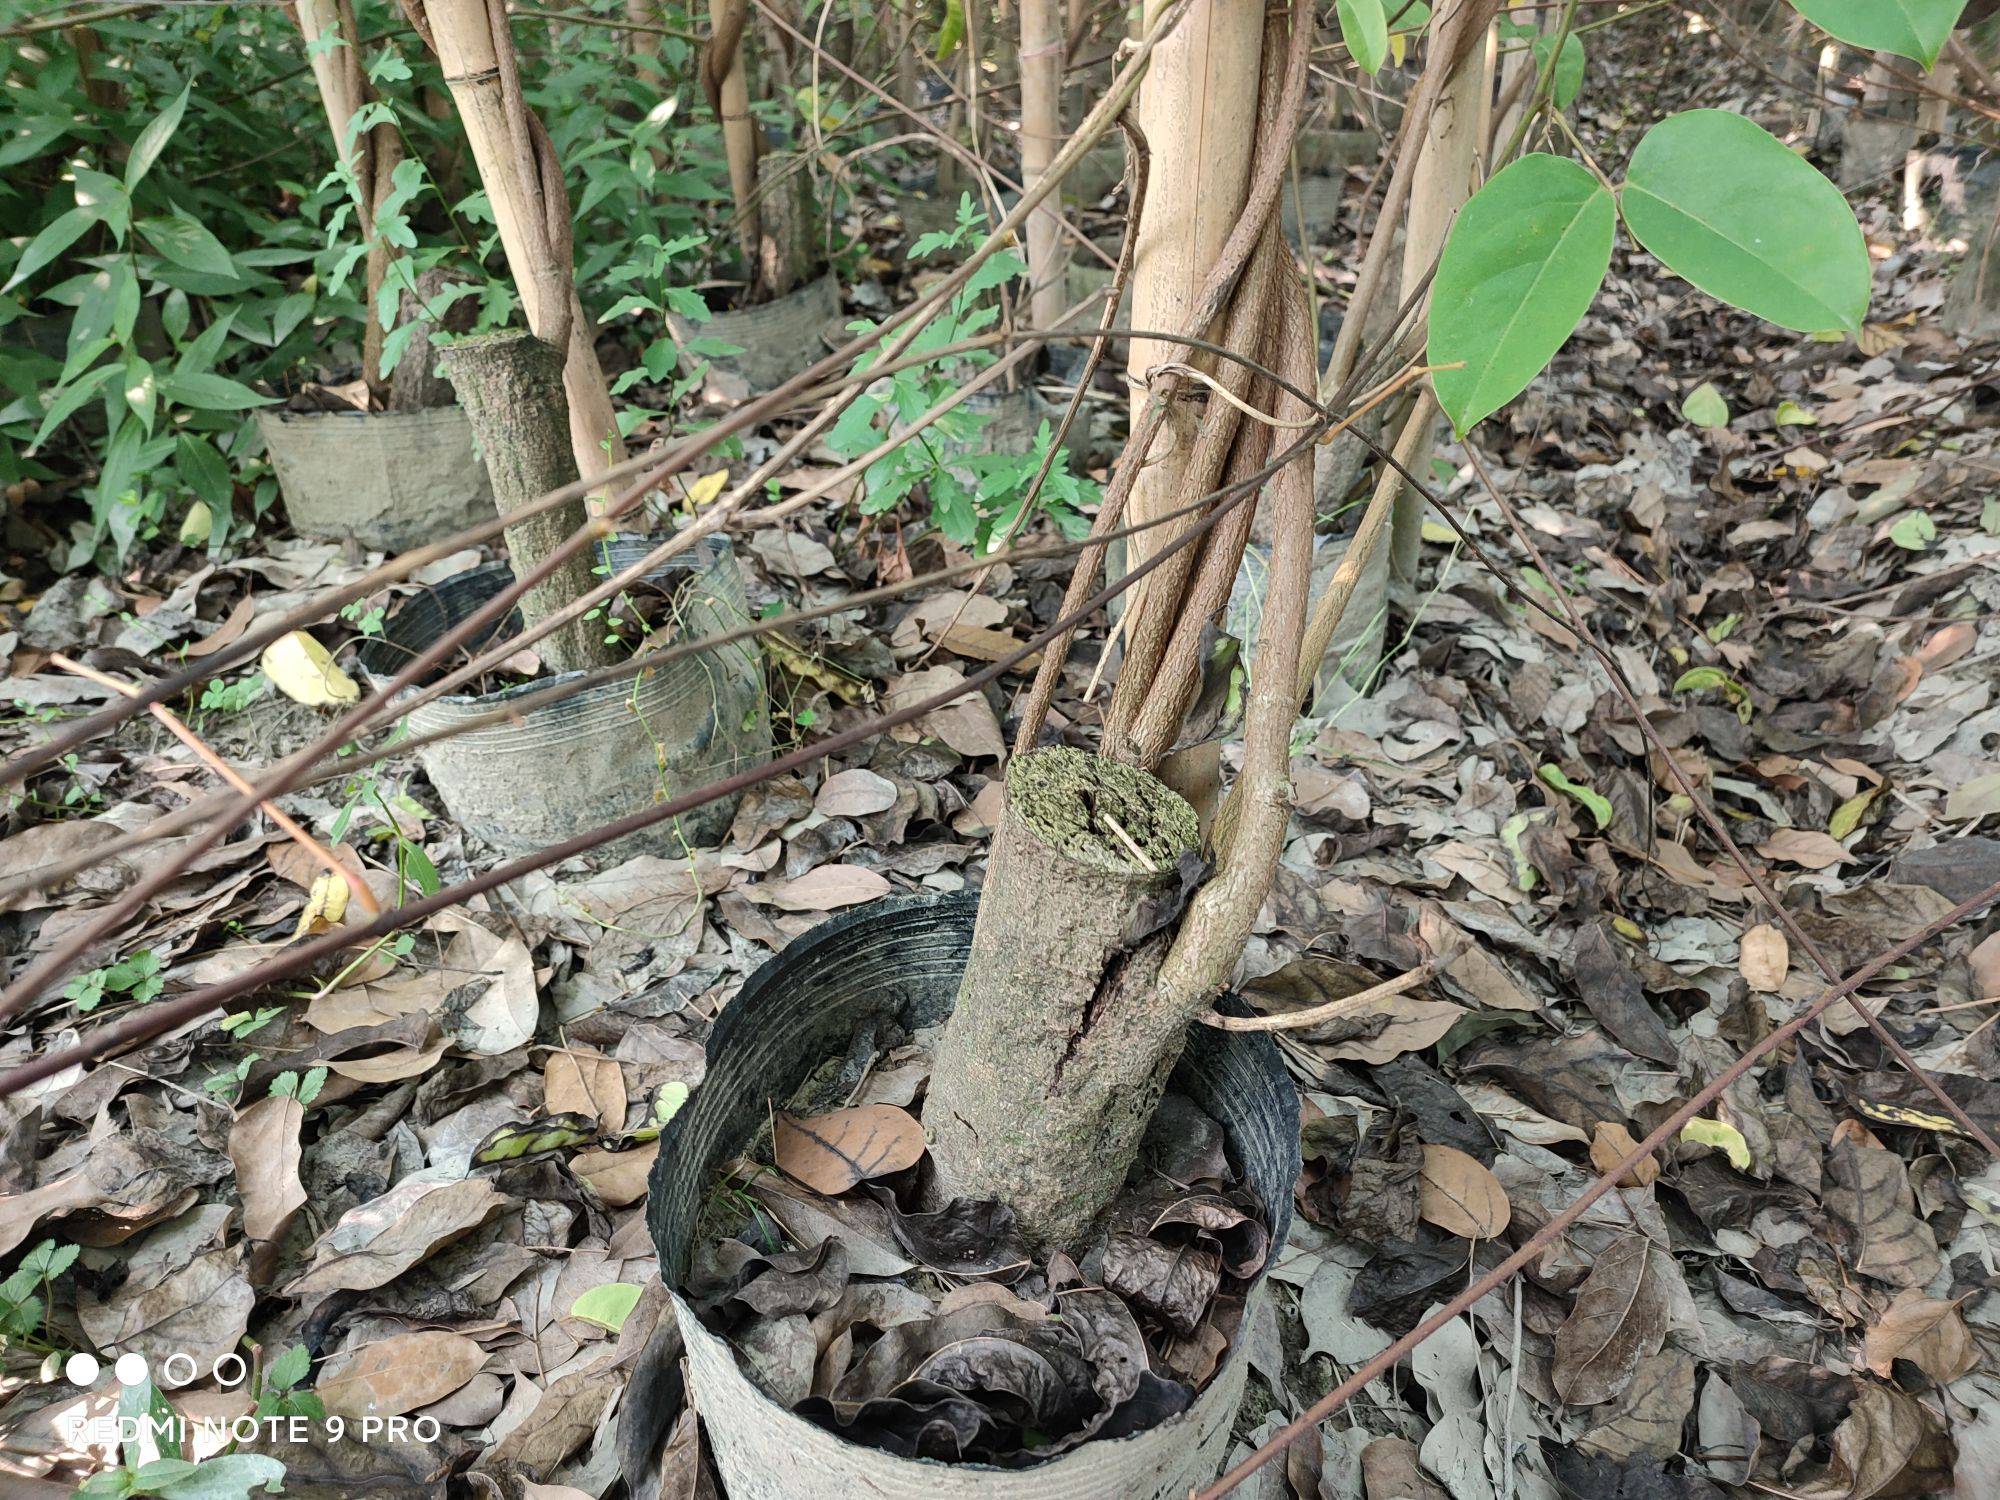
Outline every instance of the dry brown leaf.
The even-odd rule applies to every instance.
[[[0,1255],[8,1254],[29,1236],[43,1218],[102,1203],[105,1195],[85,1172],[79,1171],[48,1184],[22,1193],[0,1196]]]
[[[526,1044],[533,1036],[539,1016],[539,1000],[531,955],[518,933],[499,937],[462,915],[447,912],[434,919],[439,929],[456,930],[445,952],[442,968],[461,979],[446,995],[438,1010],[440,1026],[461,1050],[483,1056],[502,1055]]]
[[[998,661],[1020,650],[1025,643],[1009,632],[961,623],[946,630],[942,642],[943,648],[960,656],[987,662]],[[1009,672],[1032,673],[1039,665],[1041,653],[1037,651],[1029,654],[1009,668]]]
[[[787,911],[825,911],[872,901],[890,892],[890,883],[877,872],[858,866],[826,863],[792,880],[745,887],[742,893],[752,901],[772,905]]]
[[[1407,1053],[1433,1046],[1468,1012],[1452,1002],[1427,1000],[1406,994],[1386,998],[1342,1018],[1343,1024],[1366,1029],[1373,1033],[1357,1039],[1324,1046],[1323,1050],[1333,1058],[1381,1065]]]
[[[1551,1377],[1556,1392],[1570,1405],[1594,1405],[1617,1398],[1632,1382],[1642,1362],[1661,1350],[1671,1317],[1670,1275],[1677,1274],[1670,1259],[1641,1234],[1623,1235],[1604,1249],[1578,1291],[1573,1310],[1557,1330]]]
[[[1971,1371],[1978,1363],[1978,1350],[1959,1310],[1960,1302],[1935,1300],[1919,1292],[1911,1291],[1900,1294],[1864,1339],[1864,1359],[1869,1368],[1885,1379],[1891,1378],[1893,1362],[1900,1358],[1915,1364],[1940,1385],[1947,1385]]]
[[[466,1384],[486,1364],[486,1351],[470,1338],[441,1329],[396,1336],[330,1357],[320,1372],[315,1388],[328,1412],[352,1419],[401,1415],[443,1399]]]
[[[1694,1408],[1696,1367],[1693,1358],[1678,1349],[1669,1349],[1645,1359],[1608,1417],[1579,1438],[1579,1446],[1621,1461],[1645,1453],[1664,1459],[1681,1451],[1684,1424]]]
[[[1447,1494],[1421,1469],[1419,1448],[1403,1437],[1382,1437],[1369,1443],[1360,1454],[1361,1473],[1366,1500],[1448,1500]]]
[[[1745,931],[1741,939],[1739,957],[1739,971],[1751,990],[1766,993],[1775,993],[1781,989],[1789,968],[1789,945],[1784,933],[1776,927],[1768,924],[1759,924]]]
[[[1902,1160],[1891,1151],[1863,1145],[1851,1138],[1842,1140],[1828,1153],[1823,1200],[1828,1213],[1846,1226],[1853,1269],[1897,1288],[1920,1288],[1929,1284],[1943,1264],[1933,1231],[1917,1216],[1915,1198]]]
[[[1449,1146],[1424,1144],[1418,1209],[1421,1217],[1449,1233],[1468,1238],[1493,1239],[1504,1231],[1511,1217],[1511,1206],[1501,1185],[1493,1173],[1467,1153]]]
[[[372,1084],[397,1081],[429,1071],[441,1058],[449,1043],[442,1038],[424,1049],[402,1048],[371,1057],[352,1059],[332,1059],[326,1064],[333,1073],[355,1082]]]
[[[855,768],[832,775],[821,786],[814,800],[814,810],[825,817],[862,817],[888,810],[896,804],[898,790],[894,782],[870,770]]]
[[[609,1377],[617,1358],[614,1354],[585,1368],[575,1369],[551,1381],[524,1418],[475,1462],[475,1469],[486,1470],[512,1463],[534,1472],[549,1472],[584,1444],[597,1430],[606,1407],[624,1388],[624,1381]]]
[[[863,1105],[803,1119],[780,1113],[775,1124],[774,1161],[783,1174],[826,1196],[834,1196],[864,1181],[904,1170],[922,1158],[926,1148],[922,1126],[909,1112],[892,1105]]]
[[[149,1285],[136,1277],[101,1299],[80,1288],[76,1308],[79,1321],[95,1348],[141,1353],[157,1368],[173,1354],[186,1354],[203,1371],[241,1342],[257,1297],[245,1272],[242,1244],[202,1252]],[[153,1232],[156,1237],[173,1233],[170,1225]]]
[[[895,738],[913,743],[932,736],[959,753],[969,757],[998,757],[1005,753],[1005,744],[997,718],[982,691],[974,690],[891,731]],[[932,697],[965,681],[963,672],[948,666],[935,666],[894,679],[884,701],[884,707],[892,711]]]
[[[300,1179],[301,1149],[300,1134],[305,1110],[295,1097],[273,1095],[241,1110],[230,1130],[228,1148],[243,1205],[242,1226],[252,1248],[253,1276],[263,1281],[280,1238],[307,1196]]]
[[[1601,1121],[1596,1124],[1589,1152],[1591,1163],[1601,1172],[1608,1172],[1636,1147],[1638,1142],[1625,1127],[1614,1122]],[[1656,1157],[1649,1155],[1618,1181],[1618,1185],[1624,1187],[1643,1187],[1658,1179],[1660,1169]]]
[[[387,1284],[429,1254],[478,1227],[513,1202],[482,1177],[446,1182],[406,1179],[381,1196],[349,1211],[317,1242],[312,1266],[285,1289],[290,1297],[314,1296],[341,1289],[368,1290]]]
[[[1824,832],[1800,829],[1778,829],[1764,842],[1756,847],[1756,852],[1769,860],[1795,864],[1808,869],[1819,870],[1834,867],[1855,857],[1839,842]]]
[[[622,1071],[615,1060],[591,1051],[567,1050],[551,1053],[544,1067],[545,1114],[575,1113],[596,1120],[608,1131],[622,1130],[628,1102]]]
[[[591,1188],[600,1201],[611,1207],[624,1207],[645,1197],[651,1169],[660,1149],[656,1140],[626,1151],[614,1152],[593,1148],[578,1152],[570,1161],[571,1172]]]

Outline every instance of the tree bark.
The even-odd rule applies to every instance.
[[[1878,53],[1866,72],[1860,104],[1845,123],[1843,151],[1837,180],[1843,189],[1863,189],[1888,178],[1902,166],[1916,136],[1916,110],[1914,97],[1896,75],[1909,64],[1889,53]]]
[[[352,120],[374,96],[363,69],[358,28],[350,0],[298,0],[296,14],[326,115],[335,154],[343,158],[353,177],[356,215],[366,248],[363,377],[375,406],[381,407],[389,397],[390,375],[381,368],[385,332],[380,315],[380,295],[395,253],[377,231],[375,214],[391,189],[391,176],[402,155],[401,137],[393,125],[383,123],[357,135]],[[338,45],[322,44],[322,37],[338,38]]]
[[[1130,323],[1139,328],[1180,329],[1187,323],[1206,274],[1242,213],[1249,182],[1259,91],[1264,9],[1259,0],[1199,0],[1176,33],[1157,49],[1139,95],[1139,121],[1153,155],[1148,199],[1138,232]],[[1171,422],[1146,456],[1130,500],[1129,522],[1149,522],[1174,506],[1189,452],[1189,432]],[[1184,360],[1206,370],[1213,364],[1182,346],[1135,338],[1129,346],[1128,368],[1140,381],[1154,364]],[[1159,544],[1143,533],[1128,539],[1126,556],[1134,566]],[[1163,0],[1146,0],[1144,21],[1149,30],[1165,6]],[[1152,579],[1140,582],[1127,608],[1142,610]],[[1132,397],[1135,423],[1146,396],[1143,389]]]
[[[572,452],[580,475],[593,478],[624,458],[624,447],[587,319],[576,296],[570,266],[570,224],[567,198],[544,131],[517,98],[511,109],[503,80],[512,76],[512,37],[494,32],[487,0],[427,0],[425,11],[444,76],[456,104],[532,332],[565,350],[563,376]]]
[[[407,412],[449,406],[456,400],[453,388],[437,368],[441,350],[432,338],[435,331],[458,335],[469,333],[476,317],[476,307],[472,300],[460,299],[448,309],[435,329],[426,327],[408,341],[390,376],[388,404],[391,411]],[[401,292],[398,320],[403,325],[422,318],[425,303],[439,296],[450,282],[450,275],[443,267],[435,267],[417,276],[413,289],[406,285]]]
[[[703,61],[703,81],[712,108],[720,122],[735,211],[733,226],[746,276],[755,281],[759,263],[759,248],[762,236],[758,178],[758,146],[755,123],[750,115],[747,73],[740,42],[749,17],[747,0],[709,0],[712,36]]]
[[[555,347],[529,333],[505,332],[462,340],[442,352],[440,364],[465,409],[487,465],[497,509],[503,515],[546,492],[576,482],[579,476],[570,442],[564,386],[564,359]],[[590,523],[581,499],[542,512],[506,528],[505,541],[517,578],[526,575],[573,533]],[[557,673],[612,664],[618,657],[597,622],[579,617],[556,628],[536,645],[544,666]],[[524,625],[530,629],[590,590],[594,582],[590,549],[583,549],[523,596],[520,605]]]
[[[1019,62],[1021,99],[1020,143],[1023,185],[1031,188],[1046,171],[1062,143],[1063,0],[1020,0]],[[1036,328],[1056,328],[1067,305],[1067,253],[1058,218],[1059,199],[1054,196],[1030,219],[1027,228],[1030,319]]]
[[[1426,46],[1441,50],[1456,49],[1460,60],[1445,85],[1416,164],[1407,216],[1402,285],[1412,288],[1429,273],[1441,253],[1453,219],[1472,192],[1475,160],[1492,85],[1493,54],[1481,38],[1466,39],[1458,27],[1473,17],[1454,8],[1441,6],[1434,14]],[[1414,490],[1406,487],[1397,499],[1392,525],[1390,562],[1393,576],[1404,583],[1414,579],[1418,563],[1424,502]],[[1434,435],[1428,428],[1413,455],[1412,471],[1421,474],[1428,464]]]
[[[997,1198],[1013,1207],[1026,1231],[1038,1241],[1073,1249],[1122,1183],[1173,1063],[1155,1045],[1152,985],[1167,945],[1159,924],[1180,881],[1177,865],[1198,843],[1194,811],[1150,775],[1075,750],[1058,748],[1016,757],[1008,766],[1006,808],[993,844],[965,979],[938,1050],[924,1121],[940,1182],[947,1193]]]

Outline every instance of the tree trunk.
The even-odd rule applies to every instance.
[[[1251,173],[1262,61],[1265,8],[1255,0],[1197,0],[1177,31],[1157,49],[1139,95],[1138,114],[1152,154],[1147,200],[1138,230],[1128,321],[1137,328],[1180,329],[1189,321],[1204,277],[1242,215]],[[1130,497],[1129,520],[1136,524],[1154,520],[1177,506],[1195,447],[1193,411],[1178,403],[1149,450]],[[1166,341],[1133,339],[1128,347],[1128,368],[1138,379],[1131,403],[1134,423],[1146,399],[1144,372],[1162,362],[1184,361],[1208,372],[1215,360]],[[1213,812],[1220,758],[1198,751],[1181,764],[1162,767],[1162,775],[1205,812]],[[1132,536],[1125,545],[1126,566],[1137,567],[1165,537],[1165,527]],[[1125,596],[1125,609],[1144,612],[1148,595],[1167,585],[1148,579]],[[1155,25],[1167,0],[1145,0],[1145,28]]]
[[[353,130],[354,117],[375,97],[363,71],[358,28],[350,0],[298,0],[296,14],[326,115],[335,154],[343,158],[353,178],[356,215],[362,239],[367,246],[362,374],[374,404],[379,408],[388,400],[390,377],[381,367],[385,330],[380,317],[381,292],[396,252],[376,231],[376,212],[391,190],[390,178],[402,154],[401,138],[393,125],[382,123],[359,135]]]
[[[1424,141],[1413,176],[1406,225],[1402,286],[1413,289],[1431,270],[1440,255],[1453,219],[1472,191],[1475,160],[1492,85],[1493,54],[1480,38],[1465,38],[1458,25],[1470,12],[1439,6],[1431,23],[1427,47],[1456,50],[1461,58],[1446,83]],[[1406,486],[1397,500],[1392,526],[1390,561],[1393,576],[1404,583],[1413,580],[1417,570],[1424,503],[1417,491]],[[1426,433],[1413,455],[1412,472],[1423,475],[1429,463],[1433,435]]]
[[[1139,96],[1139,120],[1152,154],[1148,196],[1139,227],[1131,295],[1131,326],[1180,330],[1193,310],[1201,283],[1242,213],[1249,178],[1258,98],[1264,10],[1260,0],[1195,0],[1194,8],[1155,53]],[[1176,422],[1161,433],[1131,494],[1129,518],[1133,524],[1152,520],[1174,506],[1192,435]],[[1213,363],[1164,341],[1133,339],[1127,366],[1141,380],[1152,365],[1185,359],[1204,370]],[[1147,532],[1128,539],[1127,558],[1135,566],[1157,545]],[[1167,0],[1146,0],[1145,23],[1150,30]],[[1141,609],[1149,585],[1142,581],[1127,607]],[[1146,398],[1141,390],[1133,396],[1134,421]]]
[[[1195,808],[1169,788],[1165,767],[1201,680],[1207,623],[1225,607],[1250,526],[1252,504],[1173,524],[1184,545],[1147,576],[1155,586],[1126,616],[1130,643],[1099,757],[1068,749],[1020,752],[1008,768],[1005,808],[991,854],[970,963],[938,1053],[924,1118],[941,1183],[948,1192],[994,1195],[1013,1206],[1031,1237],[1074,1250],[1120,1189],[1192,1020],[1229,978],[1274,871],[1288,811],[1289,737],[1312,541],[1311,448],[1306,444],[1273,479],[1237,493],[1264,495],[1279,511],[1268,598],[1247,702],[1238,835],[1216,846],[1217,869],[1174,930],[1200,828]],[[1296,0],[1287,17],[1248,7],[1260,31],[1247,109],[1209,94],[1208,107],[1239,132],[1226,149],[1198,126],[1181,130],[1214,156],[1257,165],[1209,263],[1196,268],[1183,309],[1166,326],[1203,333],[1278,373],[1275,378],[1223,360],[1211,379],[1270,420],[1257,420],[1223,399],[1210,399],[1188,447],[1161,456],[1183,472],[1167,509],[1205,496],[1217,480],[1252,482],[1277,439],[1309,424],[1309,407],[1276,382],[1308,389],[1317,372],[1302,279],[1280,236],[1275,202],[1305,99],[1311,8]],[[1100,533],[1120,524],[1177,387],[1197,385],[1177,371],[1159,372],[1093,527]],[[1041,666],[1021,723],[1021,742],[1032,745],[1067,642],[1053,642]],[[1235,0],[1215,0],[1183,23],[1215,34]],[[1068,610],[1090,578],[1081,570],[1065,593]],[[1149,193],[1141,225],[1157,211]]]
[[[1879,53],[1865,75],[1860,105],[1845,123],[1843,152],[1837,181],[1843,190],[1868,188],[1887,179],[1901,167],[1915,139],[1915,102],[1907,87],[1895,75],[1911,65],[1889,53]]]
[[[555,347],[529,333],[505,332],[462,340],[442,352],[440,363],[465,409],[487,465],[497,509],[502,515],[549,491],[576,482],[579,476],[570,442],[564,386],[564,359]],[[580,498],[507,526],[504,537],[517,578],[525,575],[589,520]],[[579,617],[552,631],[536,645],[544,667],[559,673],[612,664],[618,658],[597,623]],[[524,625],[530,629],[592,589],[592,552],[584,548],[523,596],[520,605]]]
[[[1020,0],[1019,64],[1021,99],[1020,142],[1023,185],[1030,188],[1042,177],[1061,145],[1063,134],[1061,111],[1063,0]],[[1068,303],[1066,284],[1068,257],[1058,218],[1059,197],[1052,195],[1043,209],[1030,218],[1027,228],[1027,256],[1029,268],[1029,317],[1036,328],[1056,328]]]
[[[391,411],[407,412],[449,406],[456,400],[453,388],[437,369],[441,350],[433,339],[433,331],[459,335],[469,333],[478,313],[473,300],[463,298],[451,305],[435,329],[427,327],[407,342],[390,378],[388,405]],[[425,303],[442,295],[452,276],[442,267],[435,267],[418,275],[413,288],[405,285],[400,294],[399,325],[421,320]]]
[[[749,16],[747,0],[709,0],[712,35],[703,59],[703,79],[711,107],[720,122],[734,205],[733,227],[746,277],[754,282],[758,269],[761,233],[756,126],[750,114],[747,72],[740,42]]]
[[[486,0],[427,0],[426,11],[443,73],[456,104],[532,333],[565,349],[563,376],[572,451],[579,473],[593,478],[624,458],[624,449],[589,325],[574,289],[570,258],[570,225],[567,198],[544,133],[518,97],[510,101],[507,80],[513,76],[513,39],[492,31]]]
[[[1194,811],[1150,775],[1075,750],[1058,748],[1016,757],[1008,766],[1006,809],[994,839],[964,984],[940,1045],[924,1120],[940,1181],[948,1194],[998,1198],[1015,1209],[1025,1230],[1038,1241],[1072,1248],[1120,1186],[1170,1070],[1173,1054],[1161,1061],[1152,984],[1166,951],[1166,934],[1158,929],[1180,880],[1178,864],[1197,847]]]

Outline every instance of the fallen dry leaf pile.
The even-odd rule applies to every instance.
[[[928,1037],[895,1049],[870,1067],[843,1107],[810,1114],[776,1113],[768,1147],[772,1166],[740,1165],[735,1233],[699,1245],[690,1290],[701,1315],[733,1344],[744,1369],[772,1399],[848,1439],[907,1457],[1018,1466],[1058,1455],[1089,1439],[1140,1431],[1184,1410],[1210,1378],[1241,1323],[1248,1281],[1264,1266],[1271,1238],[1254,1191],[1233,1179],[1217,1124],[1186,1100],[1170,1095],[1149,1132],[1128,1191],[1079,1263],[1059,1250],[1034,1256],[1004,1204],[961,1197],[923,1211],[927,1155],[914,1100],[928,1077]]]

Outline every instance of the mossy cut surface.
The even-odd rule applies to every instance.
[[[1110,825],[1114,820],[1159,872],[1171,869],[1184,853],[1198,847],[1199,827],[1195,810],[1182,798],[1143,771],[1067,747],[1051,747],[1014,758],[1005,776],[1011,810],[1049,848],[1079,863],[1122,876],[1144,872],[1126,843]]]

